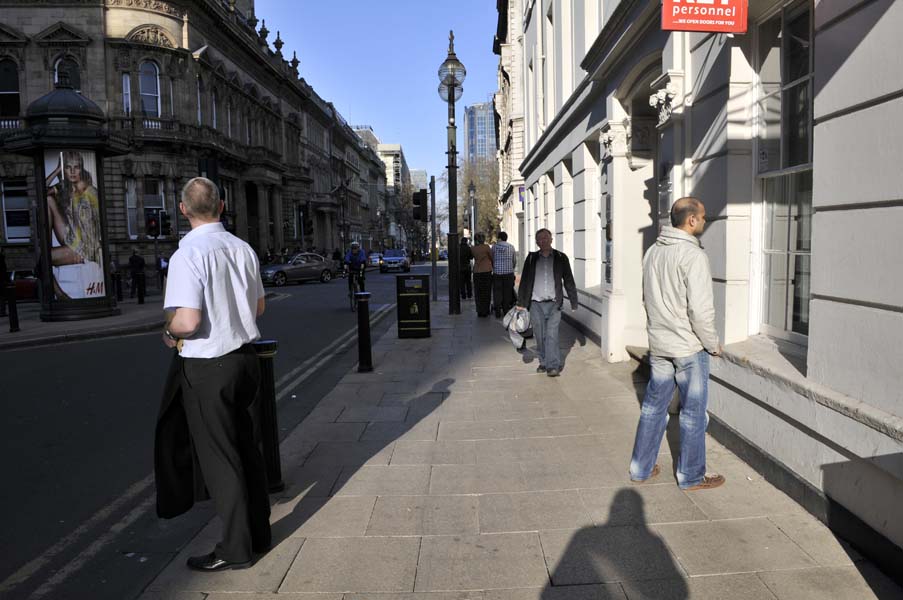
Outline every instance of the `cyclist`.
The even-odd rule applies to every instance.
[[[344,262],[346,271],[350,273],[349,282],[349,290],[353,293],[353,281],[357,278],[359,291],[365,291],[365,281],[366,253],[362,251],[359,242],[355,241],[351,243],[351,248],[345,256]]]

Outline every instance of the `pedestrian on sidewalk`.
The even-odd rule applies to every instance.
[[[459,251],[459,264],[460,288],[461,299],[470,299],[473,295],[473,289],[471,275],[471,262],[473,258],[472,252],[467,238],[462,237],[460,242]]]
[[[209,554],[188,558],[187,567],[206,572],[249,566],[255,553],[268,551],[271,541],[266,473],[252,421],[260,377],[257,355],[251,343],[261,337],[255,320],[264,312],[265,300],[258,259],[252,247],[225,230],[219,218],[224,206],[215,184],[207,178],[195,177],[184,186],[179,208],[192,227],[170,259],[171,284],[167,287],[164,304],[167,316],[163,339],[167,347],[177,349],[158,422],[155,455],[158,515],[169,519],[188,510],[196,498],[194,484],[202,477],[223,525],[223,538]],[[199,474],[190,466],[192,453],[200,468]]]
[[[539,362],[537,373],[545,373],[550,377],[556,377],[560,375],[561,363],[559,341],[559,329],[564,296],[563,290],[567,292],[572,311],[576,311],[578,307],[578,298],[576,285],[567,255],[557,250],[552,249],[552,235],[550,230],[544,228],[537,231],[535,238],[539,250],[528,254],[523,267],[517,302],[518,310],[530,310],[530,322],[536,339]]]
[[[499,240],[492,246],[493,270],[493,306],[496,318],[500,318],[510,310],[514,304],[514,272],[516,265],[516,256],[514,246],[507,242],[508,236],[503,230],[498,236]]]
[[[135,296],[139,283],[139,279],[144,275],[145,264],[145,260],[138,252],[137,248],[133,248],[133,252],[129,260],[130,288],[129,297],[132,298]]]
[[[492,254],[489,245],[485,243],[485,236],[481,233],[477,233],[474,238],[476,244],[470,249],[474,259],[473,274],[473,283],[475,291],[475,301],[477,316],[482,317],[488,317],[490,313],[492,278]]]
[[[661,471],[656,461],[668,420],[668,408],[676,386],[680,397],[680,450],[676,472],[679,487],[685,490],[709,489],[723,485],[724,476],[706,472],[705,436],[707,424],[707,387],[709,376],[709,355],[720,356],[721,347],[716,329],[711,272],[708,259],[698,239],[704,229],[706,221],[705,207],[699,199],[685,196],[674,203],[670,213],[671,226],[664,226],[655,244],[646,252],[643,262],[643,290],[647,321],[651,374],[644,397],[629,470],[633,482],[649,481]]]

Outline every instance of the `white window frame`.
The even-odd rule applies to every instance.
[[[5,95],[14,95],[18,97],[19,111],[17,115],[8,115],[0,117],[4,121],[18,121],[22,111],[21,78],[21,73],[20,66],[14,59],[7,57],[0,57],[0,62],[4,62],[8,61],[14,65],[16,73],[16,87],[15,91],[0,91],[0,94]]]
[[[138,235],[138,214],[137,191],[137,182],[135,178],[125,178],[125,197],[128,235],[130,239],[137,239]]]
[[[217,129],[218,127],[217,111],[218,97],[217,89],[213,88],[211,96],[211,120],[213,129]]]
[[[12,179],[0,180],[0,209],[2,209],[3,225],[3,238],[6,243],[11,244],[26,244],[31,242],[34,231],[34,227],[31,208],[31,204],[28,195],[28,187],[26,178]],[[10,232],[9,217],[9,212],[25,212],[28,216],[28,237],[20,235],[11,236]],[[15,199],[24,200],[24,207],[20,207],[8,208],[8,193],[12,191],[21,192],[21,194],[16,194]]]
[[[139,66],[139,96],[142,115],[151,118],[155,118],[159,119],[162,115],[161,104],[160,73],[158,65],[154,62],[150,60],[144,60]],[[146,64],[152,66],[154,70],[156,93],[145,92],[142,85],[142,76],[141,69]],[[144,97],[146,96],[155,98],[156,110],[156,115],[145,114],[144,105]]]
[[[759,57],[761,48],[760,32],[762,25],[785,11],[792,13],[807,4],[810,15],[810,38],[812,45],[809,56],[810,102],[808,132],[809,162],[789,167],[784,166],[785,138],[785,126],[783,104],[781,99],[780,152],[778,168],[761,172],[758,164],[761,139],[760,132],[764,120],[761,112],[762,100],[771,94],[762,94],[761,66],[757,59],[753,70],[754,100],[753,107],[754,126],[753,135],[754,149],[752,156],[754,179],[753,190],[757,205],[752,212],[752,226],[755,233],[751,250],[751,276],[749,330],[750,334],[760,333],[804,347],[808,346],[808,335],[793,331],[788,328],[779,328],[767,323],[765,294],[768,287],[766,262],[767,256],[776,253],[766,248],[768,202],[765,197],[766,180],[784,177],[813,170],[813,166],[814,90],[814,8],[811,0],[785,0],[755,22],[753,29],[753,44],[756,50],[753,55]],[[785,313],[786,327],[791,327],[792,309],[791,286],[788,285]],[[780,59],[782,68],[780,87],[782,96],[785,89],[802,80],[785,81],[783,70],[783,47]],[[805,253],[787,247],[785,254],[792,256]],[[788,268],[787,278],[792,277]]]
[[[144,177],[144,183],[142,209],[155,208],[161,211],[166,211],[165,184],[165,179],[158,177]],[[147,190],[149,181],[156,181],[159,186],[157,194],[149,194]],[[151,238],[147,233],[145,232],[146,237]],[[161,236],[162,239],[168,236]],[[143,211],[142,216],[143,219]]]
[[[200,77],[196,78],[196,89],[197,119],[197,125],[199,126],[203,125],[202,97],[202,89],[203,85]]]
[[[130,74],[126,72],[122,74],[122,89],[123,111],[127,117],[131,116],[132,112],[130,81]]]

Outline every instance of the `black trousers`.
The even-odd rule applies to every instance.
[[[459,284],[460,294],[462,299],[473,298],[473,288],[471,274],[470,270],[464,271],[463,270],[459,272],[459,276],[460,286]]]
[[[493,307],[496,315],[501,316],[507,313],[514,305],[514,273],[509,274],[497,274],[493,275]]]
[[[191,437],[208,490],[223,524],[223,540],[214,548],[218,557],[235,562],[251,561],[253,550],[264,551],[272,543],[269,519],[270,512],[265,465],[258,444],[254,416],[260,375],[258,361],[253,348],[247,346],[216,359],[185,358],[183,362],[182,381],[183,403]]]
[[[475,292],[475,306],[478,316],[488,316],[490,313],[492,278],[492,272],[485,272],[481,273],[474,273],[473,276]]]

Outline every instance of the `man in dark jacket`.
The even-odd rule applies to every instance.
[[[468,299],[473,297],[473,288],[471,276],[471,263],[473,256],[467,238],[462,237],[460,242],[459,251],[459,267],[460,289],[461,299]]]
[[[545,373],[550,377],[556,377],[560,374],[561,362],[559,344],[559,328],[565,289],[573,312],[578,309],[578,299],[576,286],[567,255],[552,248],[552,233],[544,228],[537,231],[535,239],[540,250],[529,254],[524,264],[518,294],[517,306],[519,310],[530,310],[530,320],[537,343],[539,358],[538,373]]]

